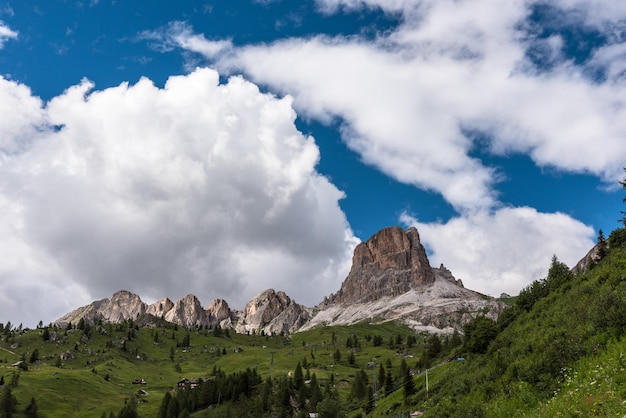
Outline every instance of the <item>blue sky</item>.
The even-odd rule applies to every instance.
[[[552,254],[572,266],[593,244],[599,228],[607,234],[618,226],[624,191],[616,187],[626,165],[626,6],[607,0],[510,1],[480,0],[416,0],[216,1],[158,2],[138,1],[0,1],[0,193],[3,260],[0,264],[0,321],[49,322],[73,308],[127,288],[148,301],[194,293],[207,305],[214,298],[224,298],[237,310],[266,287],[283,290],[298,302],[311,307],[339,288],[349,269],[353,247],[387,225],[417,226],[433,265],[445,264],[465,286],[492,295],[515,292],[545,275]],[[42,308],[24,309],[33,297]]]

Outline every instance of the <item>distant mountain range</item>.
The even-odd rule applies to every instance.
[[[383,229],[355,248],[351,270],[340,289],[312,308],[298,304],[283,292],[268,289],[255,296],[241,311],[231,310],[226,301],[216,298],[205,309],[195,295],[190,294],[175,302],[166,297],[148,306],[138,295],[124,290],[116,292],[110,299],[103,299],[77,309],[59,318],[55,323],[59,325],[78,322],[83,319],[91,324],[98,321],[117,323],[130,319],[147,321],[160,319],[186,327],[219,325],[240,333],[254,332],[271,334],[291,333],[324,325],[346,325],[365,322],[400,321],[419,331],[435,333],[452,333],[479,314],[495,319],[507,305],[493,298],[465,288],[442,264],[438,269],[431,267],[415,227],[406,230],[396,226]]]

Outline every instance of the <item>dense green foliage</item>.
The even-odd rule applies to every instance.
[[[613,247],[599,263],[583,274],[574,276],[565,265],[554,258],[545,279],[535,282],[522,291],[515,304],[502,313],[496,323],[480,316],[465,327],[464,343],[459,355],[465,356],[465,361],[448,363],[430,372],[430,390],[426,393],[425,382],[418,380],[418,391],[413,400],[414,409],[425,411],[425,416],[445,417],[586,416],[613,416],[618,412],[624,415],[626,407],[622,402],[626,393],[625,365],[626,333],[626,249]],[[608,380],[601,385],[610,388],[610,393],[597,390],[599,375]],[[574,397],[573,391],[578,391],[578,396],[588,400],[574,403],[563,401]]]

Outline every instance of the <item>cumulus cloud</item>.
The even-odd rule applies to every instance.
[[[11,39],[17,39],[18,35],[18,32],[14,31],[3,22],[0,19],[0,49],[2,49],[7,41]]]
[[[442,263],[452,271],[456,278],[460,278],[466,287],[497,296],[504,292],[514,295],[532,280],[538,280],[546,277],[552,255],[556,255],[558,259],[572,268],[593,245],[594,230],[569,216],[561,213],[540,213],[535,208],[521,207],[519,208],[502,208],[492,213],[475,213],[470,216],[454,218],[442,223],[423,223],[408,214],[402,215],[402,222],[419,229],[421,241],[428,247],[431,264],[436,265]]]
[[[566,61],[558,62],[561,41],[555,36],[545,41],[557,63],[549,73],[534,70],[526,55],[529,42],[522,25],[530,12],[526,1],[509,2],[505,7],[492,0],[453,1],[380,3],[390,11],[403,11],[404,20],[396,30],[372,42],[353,37],[348,38],[319,36],[308,39],[293,39],[236,48],[214,63],[227,71],[243,71],[256,82],[268,85],[275,91],[294,95],[294,104],[300,113],[322,120],[341,118],[345,142],[369,163],[399,181],[441,193],[458,211],[472,211],[492,207],[497,201],[495,194],[496,180],[493,171],[471,156],[476,147],[496,154],[525,153],[541,166],[551,166],[564,171],[591,173],[612,184],[619,178],[626,153],[622,143],[626,128],[626,100],[622,61],[611,59],[612,66],[605,66],[609,74],[620,74],[601,84],[584,77],[585,70]],[[169,35],[170,42],[188,50],[185,39],[199,41],[188,26],[181,26]],[[592,65],[599,66],[624,50],[621,44],[598,53]],[[327,2],[323,6],[370,7],[376,2]],[[196,45],[192,50],[198,52],[202,49]]]
[[[174,299],[193,292],[207,305],[212,298],[223,297],[235,308],[240,308],[254,295],[268,286],[287,291],[299,303],[314,305],[339,285],[348,272],[351,253],[356,241],[338,204],[344,194],[314,170],[320,155],[313,138],[302,135],[294,125],[296,116],[289,97],[281,98],[261,93],[255,85],[239,77],[230,78],[227,84],[219,84],[218,72],[200,68],[187,76],[171,77],[161,90],[148,79],[99,91],[86,79],[44,105],[21,84],[0,79],[0,104],[12,98],[20,121],[0,120],[1,137],[6,138],[0,161],[0,205],[4,214],[0,226],[5,261],[0,268],[0,316],[48,321],[85,302],[108,296],[120,288],[135,291],[148,300],[168,296]],[[28,305],[19,301],[31,297],[34,288],[51,300],[44,313],[46,318],[30,318]]]
[[[592,174],[612,185],[622,176],[622,167],[626,158],[626,89],[623,20],[626,8],[608,0],[560,0],[550,4],[562,25],[574,25],[599,31],[607,38],[605,44],[591,50],[589,58],[578,64],[564,53],[565,41],[559,32],[542,39],[530,19],[538,6],[548,6],[539,1],[449,0],[317,0],[318,8],[325,13],[348,13],[365,7],[399,15],[399,25],[371,40],[357,36],[333,37],[321,35],[232,48],[218,57],[205,53],[210,63],[227,72],[240,72],[271,90],[292,96],[298,113],[322,121],[341,121],[343,141],[366,162],[398,181],[441,194],[457,211],[460,216],[442,224],[417,223],[436,259],[447,262],[472,286],[496,293],[498,289],[515,293],[531,280],[541,277],[553,252],[570,264],[591,246],[591,229],[565,214],[543,214],[531,208],[504,208],[498,197],[498,173],[474,156],[484,153],[503,156],[526,154],[539,166],[547,166],[563,172]],[[167,36],[171,45],[198,52],[200,47],[185,48],[183,39],[199,39],[186,24]],[[463,251],[443,248],[463,236],[472,237],[472,247]],[[542,67],[530,57],[537,47],[550,64]],[[606,78],[599,80],[591,74],[604,73]],[[517,261],[509,258],[526,251]]]

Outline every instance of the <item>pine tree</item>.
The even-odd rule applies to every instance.
[[[29,360],[31,364],[34,363],[36,363],[39,359],[39,352],[37,348],[35,348],[31,354],[30,358]]]
[[[601,260],[603,258],[607,255],[608,249],[608,243],[605,237],[602,229],[599,229],[598,234],[597,241],[598,253],[597,251],[598,256]]]
[[[318,403],[321,401],[323,396],[321,390],[317,381],[316,373],[313,373],[311,377],[310,390],[310,406],[311,410],[315,411]]]
[[[437,356],[441,352],[442,348],[441,340],[437,334],[432,334],[427,343],[428,347],[428,353],[430,358],[433,358]]]
[[[190,334],[188,331],[183,339],[182,344],[183,347],[190,347]]]
[[[351,396],[359,401],[361,401],[367,396],[368,378],[366,373],[362,368],[356,375],[352,385]]]
[[[118,414],[117,418],[139,418],[138,412],[137,411],[137,407],[135,402],[131,400],[127,403],[123,407]]]
[[[159,409],[158,416],[158,418],[167,418],[167,414],[169,403],[170,402],[172,397],[168,390],[165,395],[161,402]]]
[[[304,384],[304,380],[302,368],[300,362],[298,362],[295,369],[294,374],[294,386],[296,390],[300,390],[303,386]]]
[[[16,410],[17,401],[15,397],[11,392],[11,388],[7,386],[4,386],[0,394],[0,413],[3,418],[12,418],[13,414]]]
[[[378,389],[382,389],[384,387],[385,381],[385,369],[383,366],[382,361],[379,366],[378,374],[377,378],[378,380]]]
[[[621,211],[621,212],[623,216],[621,220],[620,221],[623,225],[625,229],[626,227],[626,211]],[[621,186],[625,189],[626,189],[626,175],[623,180],[619,182]],[[624,197],[623,200],[624,203],[626,203],[626,197]],[[626,166],[624,169],[625,173],[626,171]]]
[[[37,404],[34,398],[31,398],[31,400],[29,404],[25,409],[25,414],[27,418],[37,418],[39,417]]]
[[[363,409],[366,415],[370,414],[374,408],[374,400],[373,391],[371,386],[368,386],[367,391],[367,393],[365,403],[363,406]]]
[[[403,384],[404,390],[404,397],[406,401],[411,395],[412,395],[416,393],[416,391],[414,381],[412,376],[410,373],[408,367],[405,371],[404,376],[404,380]]]
[[[393,379],[390,369],[387,372],[384,388],[385,386],[385,394],[388,395],[392,393],[394,388]]]

